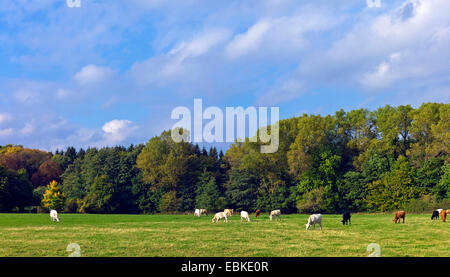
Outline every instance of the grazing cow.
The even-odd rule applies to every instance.
[[[343,213],[343,217],[342,221],[343,225],[347,224],[351,224],[351,216],[350,212],[345,212]]]
[[[219,212],[217,213],[216,213],[212,220],[212,223],[220,221],[220,219],[222,219],[223,218],[225,222],[229,222],[227,220],[228,214],[225,212]]]
[[[281,211],[279,210],[273,210],[272,212],[271,210],[270,217],[270,221],[272,221],[273,217],[275,216],[278,218],[276,219],[281,221]]]
[[[259,217],[259,216],[261,212],[259,209],[257,211],[256,209],[255,216],[256,218]]]
[[[313,225],[315,230],[315,224],[319,224],[319,228],[321,231],[322,227],[321,225],[322,221],[322,215],[320,214],[313,214],[312,216],[311,214],[308,220],[308,223],[306,225],[306,230],[309,230],[312,224]]]
[[[397,211],[395,215],[395,217],[393,221],[393,222],[397,223],[397,221],[400,222],[400,219],[403,219],[403,223],[405,223],[405,215],[406,215],[405,211]]]
[[[232,216],[234,211],[233,209],[224,209],[224,212],[228,214],[228,216]]]
[[[439,219],[439,213],[436,209],[435,211],[433,211],[431,218],[431,220]]]
[[[440,215],[443,222],[446,222],[446,216],[447,214],[445,210],[441,210]]]
[[[56,210],[51,210],[50,213],[50,215],[52,222],[56,220],[58,222],[60,222],[60,219],[58,214]]]
[[[249,223],[250,221],[249,215],[247,211],[241,211],[241,223],[243,220],[247,220]]]

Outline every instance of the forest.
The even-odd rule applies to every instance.
[[[417,108],[405,105],[395,107],[387,105],[376,110],[359,109],[349,111],[339,110],[333,115],[304,115],[279,121],[280,141],[278,152],[270,154],[261,154],[259,142],[237,141],[224,153],[213,147],[206,149],[188,142],[174,143],[168,130],[149,140],[146,144],[97,148],[78,149],[70,147],[53,153],[12,144],[0,146],[0,212],[33,212],[55,209],[69,213],[179,213],[192,212],[196,207],[214,211],[230,208],[247,211],[281,209],[283,213],[338,213],[343,211],[362,212],[387,212],[400,209],[416,212],[428,211],[438,207],[448,208],[450,203],[450,104],[438,103],[425,103]]]

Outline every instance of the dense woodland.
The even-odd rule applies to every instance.
[[[68,212],[95,213],[148,213],[191,212],[195,208],[204,208],[212,211],[226,208],[244,209],[249,211],[279,209],[286,213],[303,212],[335,213],[345,211],[390,211],[401,208],[411,211],[427,211],[437,207],[450,208],[450,104],[427,103],[416,109],[408,105],[395,107],[387,105],[374,111],[362,109],[346,112],[341,110],[329,116],[305,115],[280,121],[280,149],[274,154],[261,154],[259,142],[236,142],[225,153],[219,152],[214,148],[202,149],[191,143],[173,143],[169,130],[151,139],[144,145],[137,145],[82,149],[69,148],[53,153],[12,145],[0,146],[0,212],[19,212],[52,209]]]

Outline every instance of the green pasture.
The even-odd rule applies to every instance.
[[[193,256],[200,257],[317,257],[342,256],[361,257],[368,256],[367,246],[373,242],[380,246],[381,256],[450,256],[450,223],[436,220],[431,222],[429,214],[407,214],[406,224],[394,224],[392,214],[352,214],[352,225],[342,226],[341,215],[323,215],[323,230],[304,230],[308,215],[283,215],[281,222],[269,221],[268,214],[264,214],[258,219],[252,218],[251,222],[241,223],[239,215],[230,216],[229,222],[210,223],[212,216],[195,217],[191,215],[110,215],[88,214],[60,214],[61,222],[51,222],[49,214],[0,214],[0,256],[5,257],[15,256],[38,257],[66,257],[71,253],[66,250],[68,244],[75,243],[80,246],[82,257],[189,257]]]

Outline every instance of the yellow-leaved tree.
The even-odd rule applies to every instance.
[[[57,182],[54,180],[48,184],[42,200],[42,203],[44,207],[50,209],[61,210],[64,208],[64,204],[65,196],[63,192],[61,192]]]

